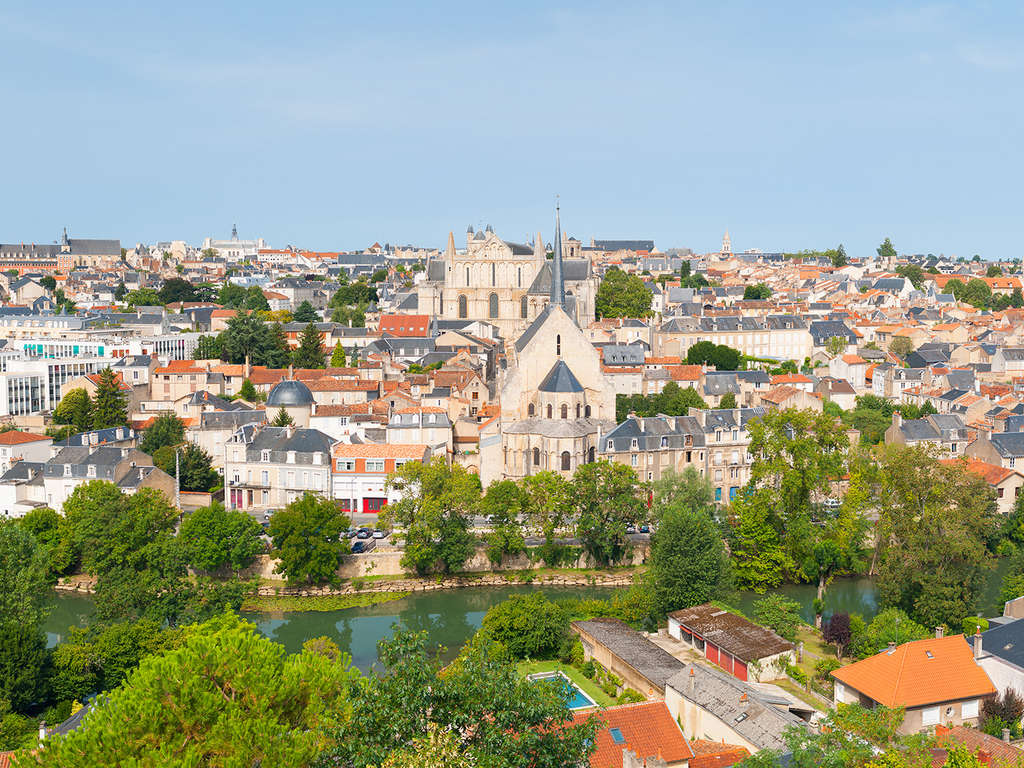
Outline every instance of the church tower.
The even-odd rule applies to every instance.
[[[726,230],[722,240],[721,253],[724,254],[732,254],[730,236],[728,230]]]

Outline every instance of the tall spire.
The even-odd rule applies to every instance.
[[[564,308],[564,290],[560,220],[560,208],[556,197],[556,227],[554,237],[553,250],[552,278],[550,304]]]

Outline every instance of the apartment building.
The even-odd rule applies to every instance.
[[[395,445],[360,444],[337,443],[332,450],[332,480],[333,496],[344,510],[376,514],[388,504],[397,501],[401,496],[387,486],[387,476],[409,461],[427,462],[431,454],[429,446],[420,444]]]
[[[235,509],[257,509],[264,510],[281,508],[301,497],[306,491],[331,496],[331,448],[335,440],[318,430],[250,424],[239,428],[224,444],[224,469],[229,507]]]

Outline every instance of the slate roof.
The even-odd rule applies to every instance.
[[[1001,456],[1008,457],[1019,457],[1024,456],[1024,432],[1005,432],[1001,433],[993,433],[989,439]]]
[[[669,679],[685,667],[683,663],[620,620],[611,618],[597,618],[589,620],[572,622],[573,628],[585,632],[596,641],[600,643],[623,662],[631,667],[653,685],[663,691]]]
[[[581,259],[563,259],[563,279],[566,283],[582,281],[590,277],[591,267],[589,260]],[[552,278],[551,260],[547,260],[538,273],[528,290],[530,295],[550,295]]]
[[[700,664],[690,664],[669,679],[668,684],[684,698],[692,702],[715,717],[758,749],[786,750],[784,735],[792,727],[806,728],[806,723],[797,716],[770,703],[753,687],[719,670]]]
[[[558,360],[538,387],[538,391],[559,393],[576,392],[582,392],[583,388],[564,360]]]
[[[598,450],[603,453],[619,451],[641,450],[646,451],[661,449],[669,450],[705,446],[704,431],[695,417],[683,416],[677,417],[657,416],[655,417],[629,417],[604,436]],[[637,440],[637,449],[631,448],[633,439]],[[686,443],[686,437],[690,437],[690,444]]]

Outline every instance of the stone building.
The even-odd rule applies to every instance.
[[[549,302],[552,286],[553,259],[546,259],[546,250],[539,232],[532,246],[503,240],[489,227],[477,233],[469,227],[465,250],[456,250],[453,234],[449,233],[447,246],[442,256],[428,259],[426,279],[418,288],[418,311],[443,320],[484,320],[498,327],[504,338],[514,338],[542,314]],[[589,259],[582,256],[577,241],[567,239],[556,231],[557,250],[570,252],[562,267],[562,277],[565,287],[565,310],[579,325],[584,326],[594,318],[596,295],[599,282]]]
[[[481,478],[485,484],[499,478],[497,467],[504,467],[504,477],[515,479],[546,470],[571,474],[579,465],[595,461],[600,434],[614,427],[615,390],[601,371],[601,355],[587,339],[567,306],[563,270],[560,225],[556,220],[555,253],[550,265],[552,272],[550,291],[543,310],[517,340],[506,347],[508,365],[499,380],[501,411],[501,441],[481,442],[481,467],[485,474]]]

